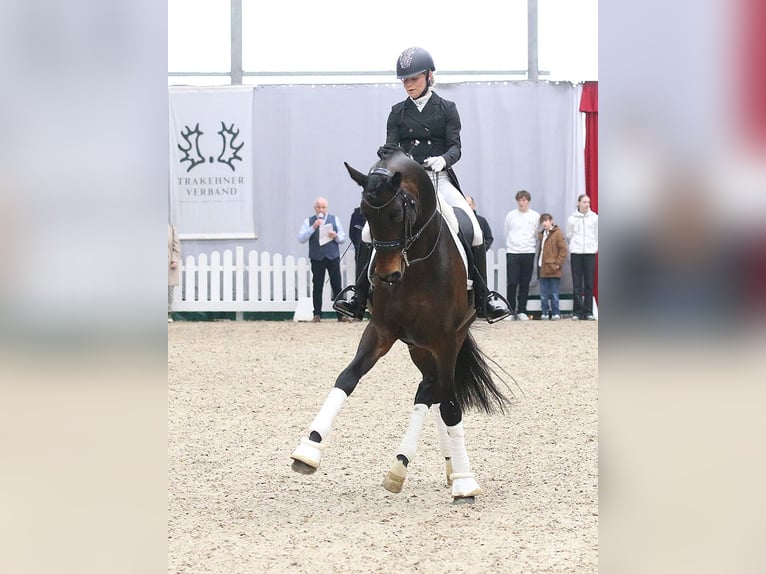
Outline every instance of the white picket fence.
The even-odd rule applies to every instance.
[[[301,298],[310,298],[312,293],[311,268],[309,259],[251,250],[245,256],[244,247],[237,247],[233,250],[214,251],[209,254],[203,253],[196,257],[189,256],[184,259],[181,271],[182,284],[177,287],[173,310],[179,312],[294,312]],[[491,288],[502,294],[506,293],[506,266],[505,249],[487,252],[488,282]],[[355,280],[354,250],[350,248],[341,261],[342,286],[353,284]],[[331,288],[327,282],[323,295],[323,312],[331,311]],[[540,310],[539,299],[530,299],[528,305],[529,311]],[[571,301],[561,300],[562,310],[571,309]]]

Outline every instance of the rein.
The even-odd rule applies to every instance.
[[[437,206],[426,221],[416,233],[412,234],[411,224],[407,217],[407,207],[414,204],[414,199],[409,201],[403,189],[399,188],[388,201],[379,206],[373,205],[363,197],[362,201],[370,207],[379,211],[391,204],[394,200],[400,199],[404,213],[402,239],[391,241],[381,241],[373,239],[373,247],[378,251],[395,250],[402,247],[402,256],[407,267],[414,263],[426,260],[433,254],[439,241],[442,228],[440,224],[437,237],[429,253],[425,257],[409,260],[408,251],[421,236],[438,212]],[[380,175],[389,178],[393,175],[388,169],[380,167],[371,171],[369,175]],[[438,203],[438,177],[436,183],[435,195]]]

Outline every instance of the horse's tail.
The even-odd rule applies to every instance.
[[[488,364],[486,355],[480,349],[469,331],[458,354],[455,369],[455,395],[458,403],[462,409],[479,408],[490,414],[497,411],[504,412],[509,403],[507,398],[498,387],[493,378],[494,371]]]

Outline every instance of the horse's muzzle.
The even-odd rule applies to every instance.
[[[377,278],[386,283],[397,283],[401,281],[404,273],[403,263],[403,259],[400,253],[380,253],[377,255],[374,272]]]
[[[403,274],[401,271],[396,271],[386,275],[379,274],[381,273],[375,273],[381,281],[388,283],[397,283],[401,281]]]

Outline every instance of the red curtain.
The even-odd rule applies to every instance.
[[[764,61],[766,54],[766,36],[761,29],[766,18],[766,4],[761,0],[740,0],[736,19],[738,44],[736,45],[735,58],[737,76],[736,91],[737,111],[736,124],[746,149],[762,162],[766,151],[766,66]],[[766,292],[766,233],[760,232],[757,239],[748,239],[743,261],[747,262],[743,267],[744,286],[748,297],[746,304],[750,312],[757,311],[761,320],[766,316],[766,303],[764,299]]]
[[[762,29],[766,16],[766,4],[761,0],[741,0],[737,4],[737,44],[735,48],[735,69],[737,76],[737,95],[739,116],[737,120],[738,127],[743,134],[745,141],[757,151],[762,154],[766,149],[766,66],[764,66],[764,57],[766,53],[766,37]]]
[[[585,114],[585,175],[586,191],[591,201],[591,208],[594,212],[599,213],[598,204],[598,81],[584,82],[579,111]],[[594,282],[594,295],[598,301],[598,256],[596,262],[596,274]]]

